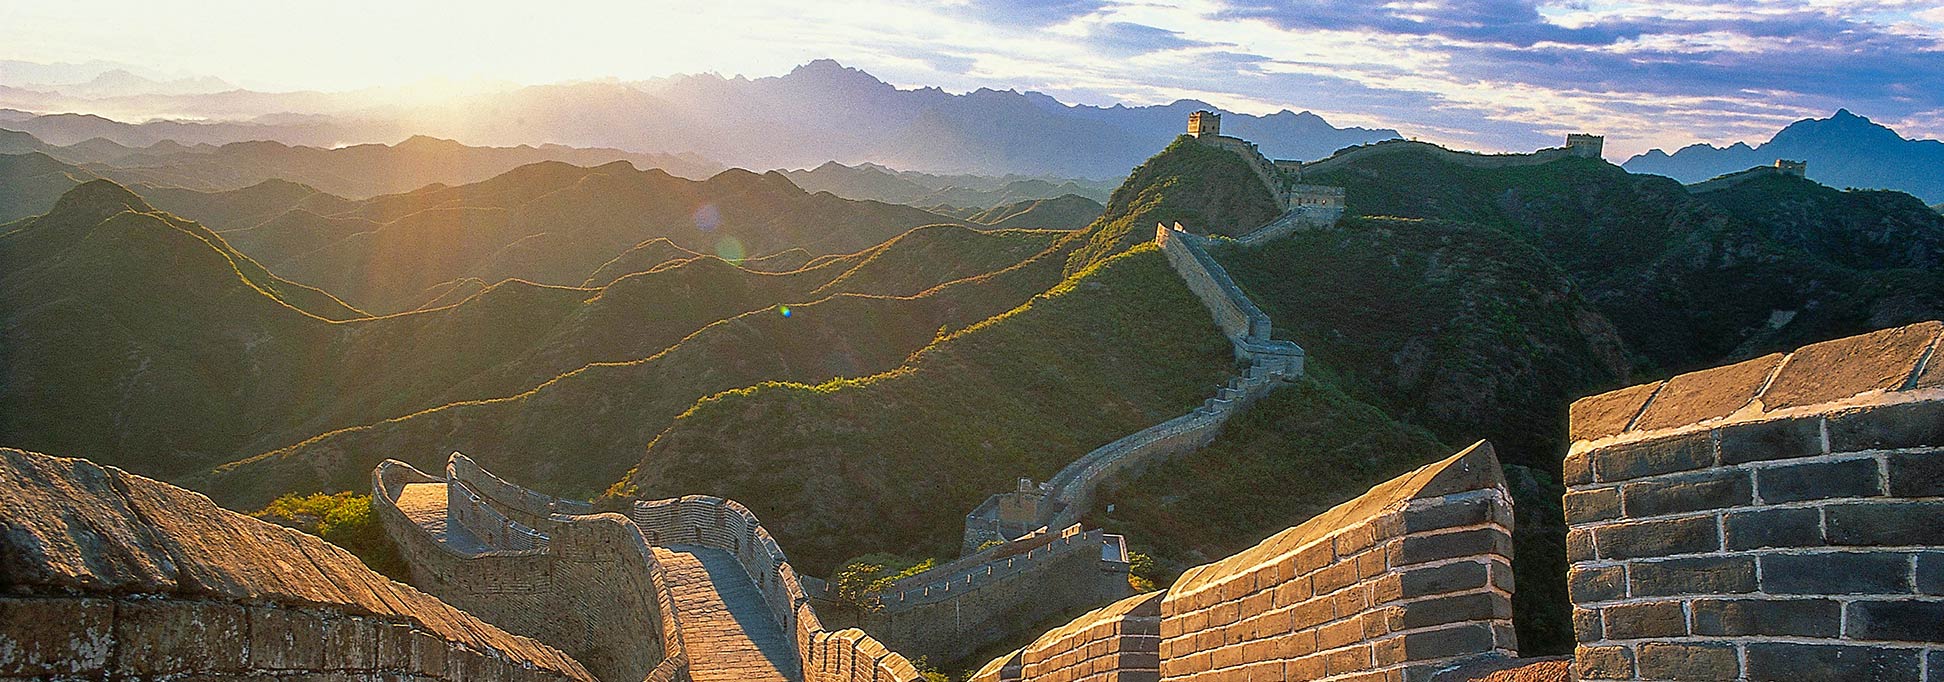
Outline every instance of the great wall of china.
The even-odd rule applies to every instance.
[[[1205,446],[1221,424],[1179,420],[1228,414],[1302,371],[1302,349],[1271,339],[1268,323],[1207,253],[1217,241],[1159,226],[1158,245],[1233,343],[1244,373],[1196,411],[1087,454],[1048,481],[989,498],[1000,545],[972,546],[982,511],[968,517],[966,557],[895,584],[864,628],[826,629],[813,606],[813,593],[754,515],[735,502],[706,496],[632,501],[615,513],[518,487],[454,454],[440,478],[389,460],[373,471],[374,510],[410,565],[414,587],[392,582],[320,539],[219,509],[204,496],[87,461],[0,450],[0,679],[647,680],[918,681],[920,673],[903,655],[1020,635],[1020,626],[1077,605],[1095,609],[982,666],[972,680],[1433,680],[1944,680],[1944,328],[1935,321],[1832,341],[1581,399],[1572,404],[1565,466],[1568,578],[1577,648],[1571,656],[1522,660],[1512,628],[1512,500],[1488,442],[1392,480],[1234,556],[1191,569],[1166,589],[1127,597],[1125,541],[1075,524],[1100,480]]]

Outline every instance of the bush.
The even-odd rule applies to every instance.
[[[316,493],[305,495],[291,493],[280,496],[263,509],[251,514],[256,518],[309,533],[348,551],[372,569],[396,580],[405,581],[409,575],[409,570],[386,534],[372,506],[371,497],[346,491],[334,494]]]

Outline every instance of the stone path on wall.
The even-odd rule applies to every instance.
[[[432,483],[413,483],[405,485],[397,500],[397,507],[413,522],[422,527],[437,540],[461,552],[476,553],[492,549],[463,528],[448,523],[447,508],[447,486],[444,482]]]
[[[749,579],[734,556],[723,550],[691,546],[654,547],[655,556],[665,571],[667,583],[681,626],[681,634],[690,659],[690,673],[694,682],[802,679],[789,639],[771,616],[760,592]]]

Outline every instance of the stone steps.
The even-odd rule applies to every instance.
[[[734,556],[723,550],[693,546],[654,547],[655,556],[665,572],[666,582],[680,622],[682,640],[689,657],[690,677],[694,682],[760,681],[765,680],[794,681],[802,679],[792,643],[772,617],[761,593],[749,579]]]

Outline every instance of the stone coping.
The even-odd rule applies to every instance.
[[[1944,331],[1944,322],[1931,321],[1808,345],[1787,354],[1773,354],[1738,363],[1679,375],[1665,380],[1628,387],[1575,400],[1570,409],[1572,453],[1708,427],[1824,412],[1846,407],[1944,398],[1944,361],[1935,357]]]

